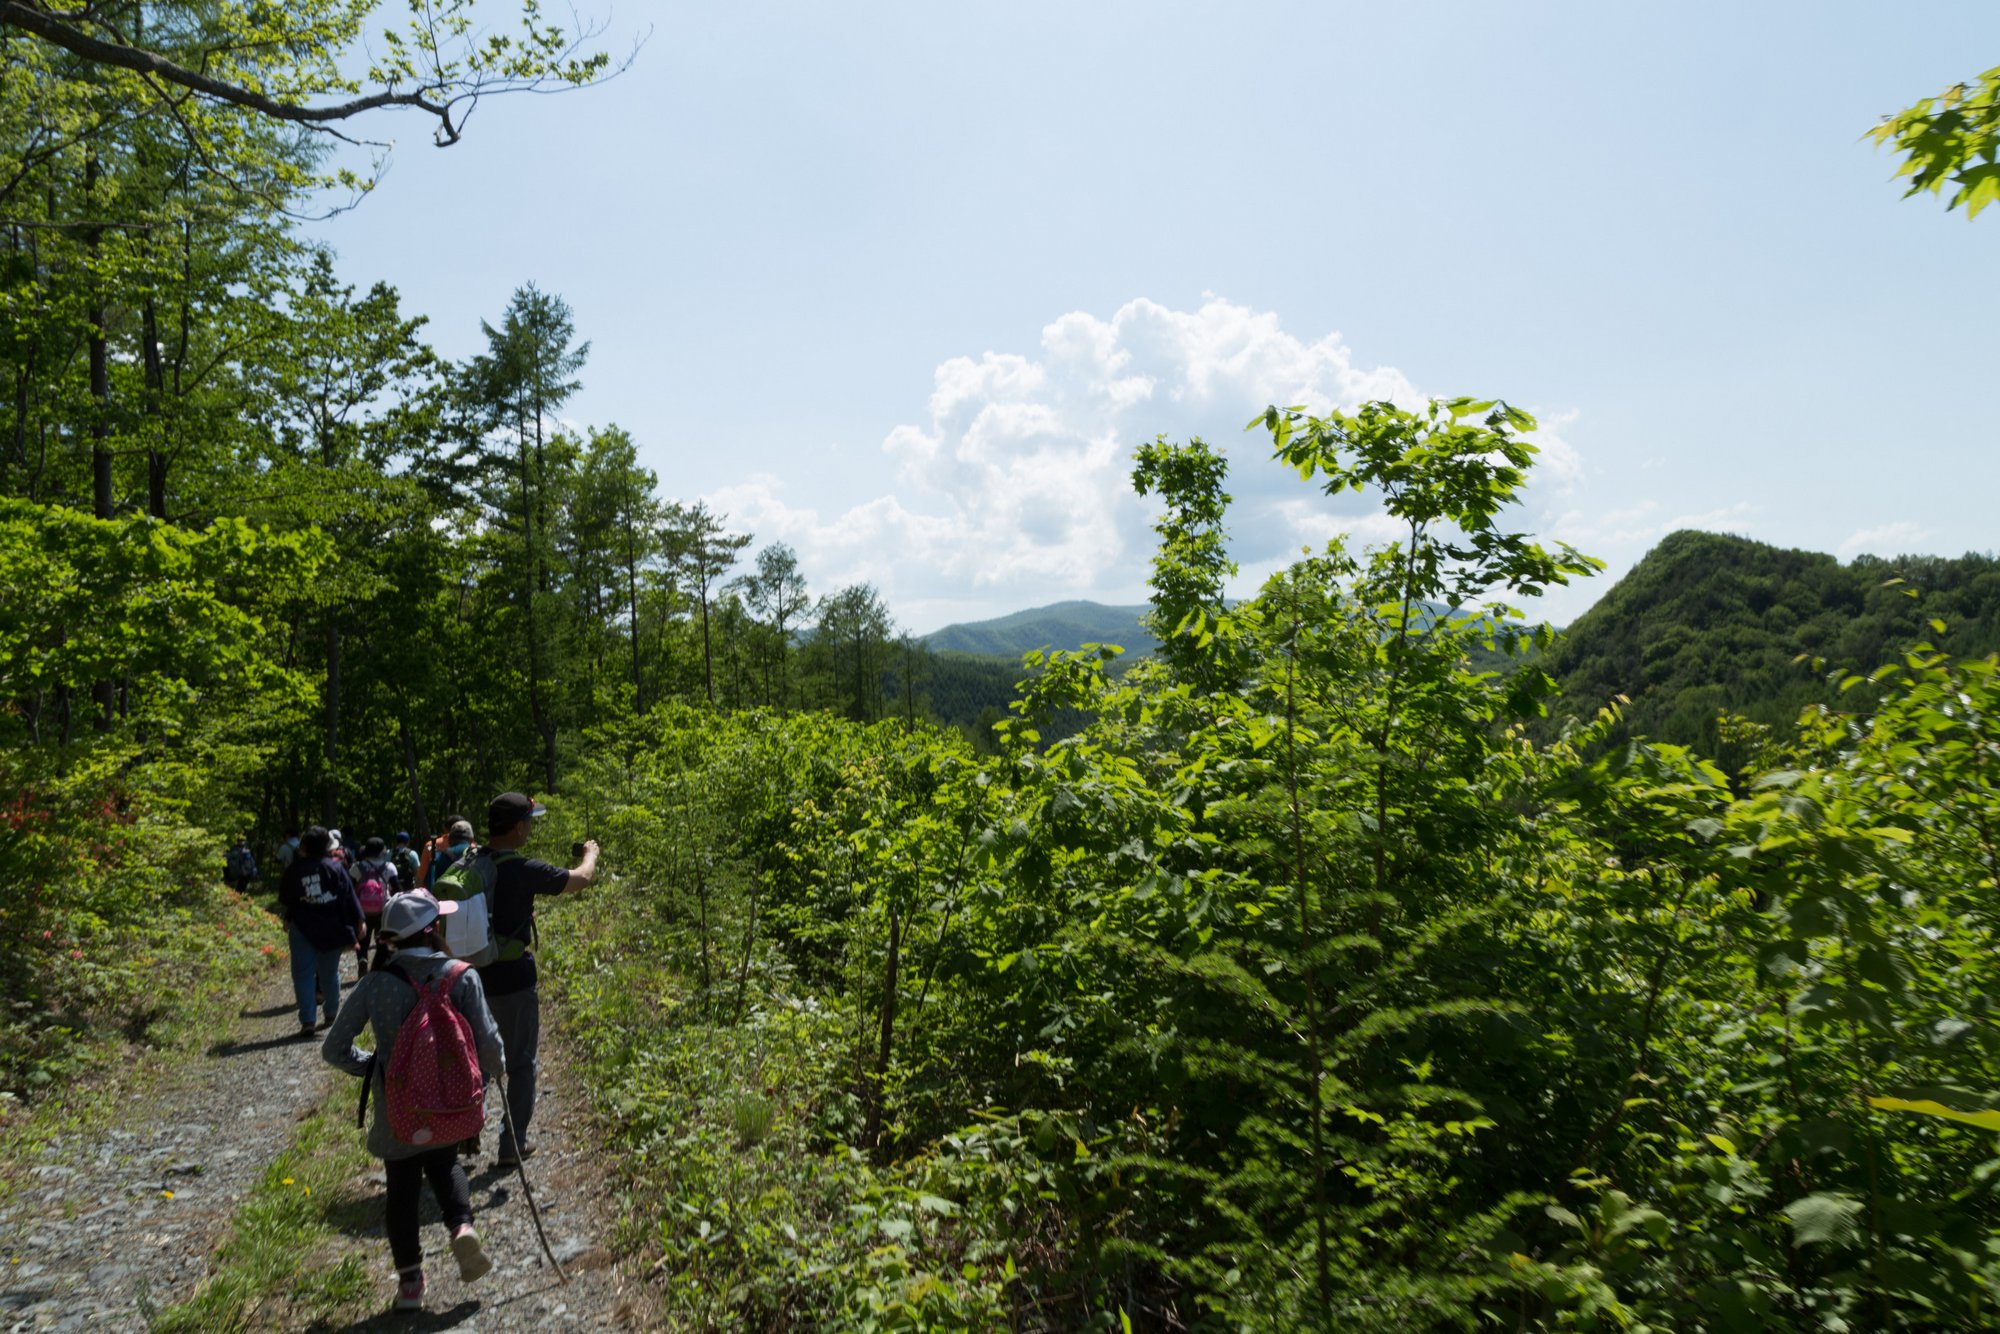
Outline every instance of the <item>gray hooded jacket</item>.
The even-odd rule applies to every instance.
[[[375,1054],[370,1095],[372,1108],[366,1146],[371,1154],[384,1160],[410,1157],[439,1147],[409,1145],[394,1138],[387,1121],[383,1083],[397,1032],[417,1003],[417,990],[387,968],[372,970],[349,991],[322,1045],[324,1061],[357,1077],[369,1073],[369,1053],[353,1045],[365,1024],[372,1030]],[[505,1071],[504,1049],[476,971],[467,967],[452,988],[449,999],[470,1024],[482,1071],[490,1088]],[[435,950],[416,948],[397,951],[391,961],[421,987],[435,982],[454,961]]]

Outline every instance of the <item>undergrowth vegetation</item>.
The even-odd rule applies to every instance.
[[[1918,647],[1870,677],[1831,676],[1866,713],[1815,706],[1789,731],[1739,725],[1749,765],[1731,774],[1683,747],[1619,742],[1614,708],[1540,745],[1527,732],[1553,685],[1532,660],[1508,674],[1472,670],[1473,652],[1520,642],[1496,605],[1591,568],[1498,527],[1531,459],[1527,417],[1503,405],[1457,402],[1316,418],[1274,410],[1266,420],[1280,457],[1331,491],[1369,486],[1407,529],[1403,542],[1362,557],[1334,546],[1276,575],[1250,603],[1225,603],[1223,461],[1199,442],[1142,449],[1135,482],[1166,502],[1154,583],[1160,659],[1114,678],[1111,649],[1052,655],[989,758],[938,729],[660,706],[634,728],[606,729],[558,815],[559,837],[596,835],[624,878],[595,900],[551,914],[547,957],[627,1175],[628,1243],[656,1263],[676,1320],[695,1327],[820,1328],[1932,1328],[1990,1321],[1998,1263],[1993,903],[2000,858],[2000,668]],[[1088,720],[1078,733],[1044,745],[1035,722],[1062,710]],[[1439,618],[1424,603],[1488,610]]]
[[[183,1037],[203,1037],[219,1005],[233,999],[246,978],[284,950],[284,933],[269,910],[222,886],[222,857],[231,812],[219,803],[215,768],[201,776],[206,758],[146,763],[123,745],[77,745],[58,752],[0,749],[0,789],[12,794],[0,813],[0,1041],[0,1119],[78,1074],[124,1057],[134,1046],[172,1045]]]

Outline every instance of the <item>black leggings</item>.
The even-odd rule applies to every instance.
[[[403,1158],[385,1160],[387,1179],[386,1229],[397,1271],[411,1271],[421,1265],[422,1251],[419,1239],[419,1214],[421,1182],[427,1176],[448,1230],[473,1221],[467,1179],[454,1144]]]

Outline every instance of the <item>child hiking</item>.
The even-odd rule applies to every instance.
[[[482,1120],[484,1084],[505,1074],[504,1051],[477,972],[442,953],[438,919],[458,908],[419,891],[391,896],[381,913],[381,946],[394,952],[356,984],[327,1035],[321,1054],[328,1063],[367,1080],[363,1098],[375,1104],[367,1135],[367,1150],[384,1161],[387,1179],[386,1228],[398,1277],[396,1310],[421,1309],[425,1284],[419,1230],[420,1183],[427,1178],[450,1236],[450,1248],[465,1282],[479,1278],[491,1268],[474,1227],[467,1180],[459,1155],[460,1143],[477,1135]],[[352,1044],[364,1025],[373,1031],[373,1056]]]
[[[371,837],[366,842],[351,874],[365,922],[356,945],[358,975],[365,976],[369,968],[367,952],[380,925],[380,918],[389,897],[412,887],[403,880],[381,837]]]

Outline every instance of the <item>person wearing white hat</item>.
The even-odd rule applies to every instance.
[[[418,991],[439,981],[456,962],[443,952],[438,919],[457,910],[458,904],[417,891],[393,895],[383,907],[380,930],[382,951],[377,964],[355,985],[327,1034],[321,1054],[329,1064],[370,1081],[374,1107],[367,1135],[367,1150],[384,1161],[387,1178],[386,1230],[398,1276],[397,1310],[421,1309],[425,1285],[419,1222],[421,1183],[427,1178],[450,1236],[450,1247],[465,1281],[475,1280],[492,1268],[473,1225],[468,1184],[460,1158],[461,1144],[422,1146],[400,1142],[390,1130],[384,1084],[397,1034],[418,1002]],[[476,971],[464,968],[450,988],[449,1000],[469,1024],[488,1087],[505,1074],[504,1048]],[[353,1045],[364,1024],[373,1031],[374,1056]]]

